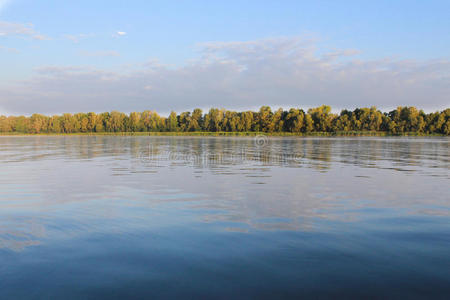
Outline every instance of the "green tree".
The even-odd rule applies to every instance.
[[[330,113],[331,111],[331,107],[326,105],[322,105],[322,106],[315,108],[309,109],[308,111],[308,115],[310,115],[313,122],[315,131],[324,132],[331,132],[332,130],[332,125],[333,121],[336,116]]]
[[[299,109],[291,108],[288,113],[286,117],[285,126],[285,130],[289,132],[291,132],[300,133],[302,130],[304,126],[304,122],[305,116],[303,111]]]
[[[196,110],[195,108],[190,119],[190,122],[188,127],[188,131],[200,131],[202,127],[202,121],[203,123],[202,116],[202,110],[198,108]]]
[[[273,131],[273,129],[271,125],[273,125],[272,120],[273,113],[272,112],[270,107],[268,106],[262,106],[259,111],[258,117],[259,119],[259,127],[261,131],[265,132],[269,132]]]
[[[167,122],[166,127],[169,132],[174,132],[178,131],[178,125],[177,114],[173,111],[172,111],[169,116],[167,120],[165,121]]]

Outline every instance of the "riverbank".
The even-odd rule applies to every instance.
[[[351,131],[329,132],[292,133],[290,132],[273,132],[269,133],[263,132],[207,132],[195,131],[193,132],[97,132],[75,133],[18,133],[14,132],[8,133],[0,133],[0,136],[231,136],[235,137],[240,136],[256,136],[263,135],[267,136],[286,137],[333,137],[366,136],[448,136],[448,135],[411,132],[395,134],[390,132],[370,131]]]

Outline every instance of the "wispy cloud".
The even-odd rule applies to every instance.
[[[82,40],[90,37],[94,37],[95,35],[91,33],[90,34],[86,34],[83,33],[79,34],[65,34],[63,37],[66,39],[71,41],[75,43],[79,43]]]
[[[413,105],[430,110],[450,107],[450,61],[445,59],[422,61],[402,60],[387,58],[375,60],[363,60],[354,56],[358,53],[353,50],[337,50],[316,52],[317,44],[296,37],[239,42],[216,42],[203,44],[199,58],[177,68],[156,63],[142,63],[140,68],[123,72],[111,72],[92,68],[56,66],[38,69],[33,79],[11,83],[0,90],[0,108],[11,113],[99,111],[120,110],[124,111],[153,109],[161,111],[175,110],[179,111],[199,107],[220,107],[244,109],[267,105],[289,107],[307,107],[329,104],[336,108],[354,108],[374,105],[384,110],[403,105]]]
[[[79,54],[83,56],[90,57],[111,57],[120,56],[120,53],[116,51],[112,50],[107,50],[103,51],[80,51]]]
[[[40,34],[39,32],[34,29],[34,25],[30,23],[25,24],[19,23],[13,23],[4,21],[0,21],[0,36],[25,36],[30,37],[37,40],[48,40],[49,38],[44,35]]]
[[[20,51],[18,49],[14,48],[7,47],[0,45],[0,50],[5,51],[11,53],[20,53]]]
[[[127,35],[127,32],[122,31],[118,31],[114,33],[113,36],[113,37],[117,37],[116,38],[122,37]]]

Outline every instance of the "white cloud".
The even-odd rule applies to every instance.
[[[376,60],[362,60],[355,57],[356,50],[332,50],[320,55],[315,51],[316,43],[298,38],[281,38],[242,42],[218,42],[202,44],[201,58],[190,61],[187,65],[176,68],[155,63],[143,63],[141,68],[124,72],[111,72],[90,68],[53,66],[39,69],[31,80],[11,82],[0,90],[0,109],[15,113],[59,113],[64,112],[121,110],[126,112],[136,110],[154,109],[162,112],[187,110],[196,107],[223,107],[231,109],[245,109],[266,105],[304,108],[326,104],[339,108],[365,107],[374,105],[382,109],[388,109],[401,105],[412,105],[429,110],[450,107],[450,60],[415,61],[399,60],[387,58]]]
[[[123,31],[119,31],[115,32],[112,36],[112,37],[117,38],[123,37],[127,35],[127,33]]]
[[[48,40],[49,38],[41,34],[34,29],[34,25],[30,23],[26,24],[6,22],[7,21],[0,21],[0,36],[26,36],[39,40]]]
[[[118,38],[126,36],[128,34],[124,31],[118,31],[116,32],[112,35],[114,38]]]

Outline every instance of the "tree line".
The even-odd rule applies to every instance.
[[[272,110],[269,106],[262,106],[257,112],[251,111],[238,112],[223,109],[211,108],[207,113],[203,113],[201,109],[195,109],[191,112],[183,112],[179,114],[172,111],[168,117],[159,116],[155,111],[133,112],[127,114],[116,111],[100,113],[82,113],[47,116],[40,114],[34,114],[29,117],[23,116],[0,116],[0,132],[7,133],[90,133],[113,132],[191,132],[195,131],[216,132],[283,132],[300,133],[325,132],[329,133],[359,131],[385,132],[393,134],[411,133],[426,134],[439,134],[450,135],[450,107],[440,112],[427,113],[414,107],[400,107],[389,112],[382,112],[375,107],[367,108],[358,108],[352,111],[344,109],[338,114],[331,113],[331,107],[326,105],[304,111],[298,108]]]

